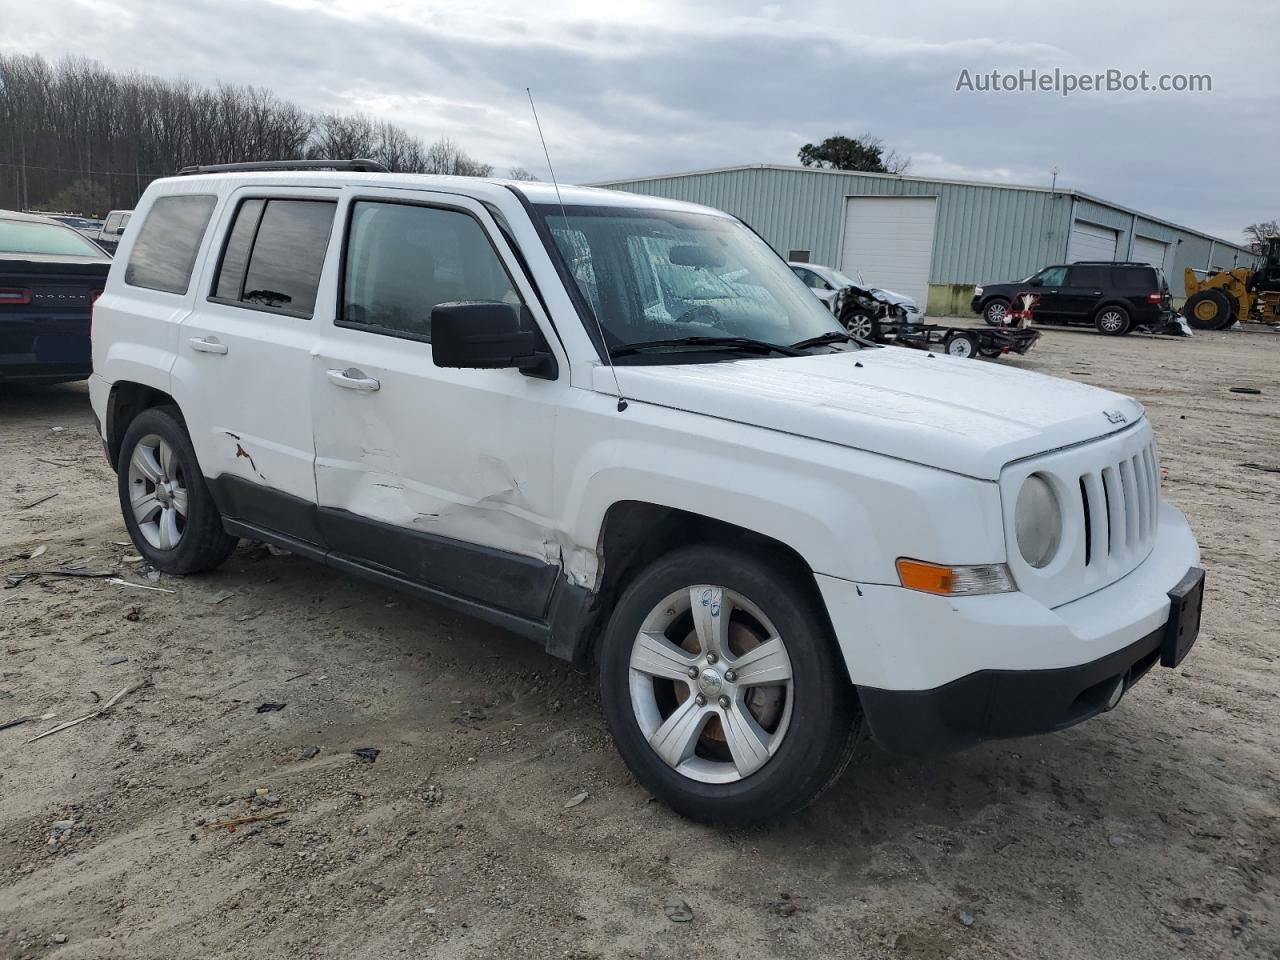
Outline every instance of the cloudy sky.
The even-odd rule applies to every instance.
[[[0,0],[0,48],[50,56],[89,55],[114,68],[207,82],[262,84],[312,110],[358,110],[396,121],[428,140],[448,134],[500,170],[517,163],[547,177],[523,88],[532,86],[560,179],[577,183],[743,163],[793,163],[799,146],[837,132],[872,131],[912,160],[911,174],[1047,185],[1055,166],[1059,183],[1235,240],[1246,222],[1280,217],[1280,59],[1273,46],[1280,0],[1076,2],[1039,10],[1024,2],[985,0],[964,5],[896,0],[890,3],[762,3],[631,0],[623,6],[582,0],[481,0],[440,4],[431,0],[51,0]],[[955,90],[962,72],[1055,70],[1080,73],[1210,74],[1213,90],[1202,93],[984,93]]]

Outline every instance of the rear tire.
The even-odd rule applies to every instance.
[[[1102,334],[1108,336],[1121,336],[1127,334],[1132,326],[1129,312],[1123,307],[1116,305],[1107,305],[1099,309],[1094,319],[1096,329]]]
[[[133,542],[146,561],[164,572],[181,575],[206,571],[219,565],[231,554],[239,540],[223,531],[222,519],[205,482],[192,445],[176,406],[149,408],[132,420],[122,440],[117,467],[119,499],[126,527]]]
[[[984,321],[991,326],[1003,326],[1009,310],[1009,302],[1001,298],[993,298],[984,306],[982,314]]]
[[[614,608],[601,644],[600,685],[606,720],[622,758],[640,783],[679,813],[698,821],[741,823],[777,819],[807,806],[833,784],[850,760],[862,717],[844,666],[815,598],[800,578],[764,554],[716,546],[682,548],[654,562],[631,582]]]
[[[1200,291],[1189,297],[1183,308],[1183,315],[1193,328],[1201,330],[1217,330],[1229,325],[1232,319],[1232,299],[1220,290],[1213,289]]]

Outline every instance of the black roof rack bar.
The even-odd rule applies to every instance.
[[[1075,261],[1065,266],[1085,265],[1098,266],[1152,266],[1152,264],[1142,261],[1103,261],[1097,260],[1093,261],[1085,260]]]
[[[202,165],[191,165],[180,168],[176,175],[181,176],[213,173],[312,170],[321,170],[363,172],[389,172],[383,164],[369,159],[329,160],[293,160],[257,161]]]

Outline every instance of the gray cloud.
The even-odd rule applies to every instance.
[[[963,7],[903,2],[875,6],[815,2],[747,7],[732,3],[675,4],[660,0],[609,13],[566,0],[536,5],[494,0],[460,6],[411,1],[370,4],[352,0],[291,0],[279,3],[203,0],[58,0],[35,9],[27,0],[0,0],[8,49],[94,56],[113,68],[268,86],[311,109],[365,110],[394,120],[427,138],[448,134],[500,169],[516,162],[542,173],[543,163],[523,88],[532,85],[560,176],[579,182],[738,163],[793,162],[799,145],[835,132],[875,131],[901,152],[914,155],[917,174],[1047,183],[1051,166],[1061,168],[1058,182],[1232,238],[1246,222],[1280,215],[1280,197],[1270,160],[1280,138],[1275,99],[1280,70],[1261,30],[1233,29],[1211,36],[1185,27],[1204,12],[1198,3],[1086,3],[1044,11],[1006,0],[981,0]],[[1208,72],[1215,90],[1205,95],[1077,95],[956,93],[958,72],[1056,67],[1076,71]],[[1278,4],[1228,0],[1215,6],[1215,22],[1246,25],[1275,19]]]

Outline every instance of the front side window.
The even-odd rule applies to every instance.
[[[1064,285],[1066,271],[1066,267],[1059,266],[1045,269],[1038,276],[1042,285],[1046,287],[1060,287]]]
[[[242,201],[227,239],[213,294],[215,299],[240,303],[300,317],[312,316],[336,206],[334,201],[273,198],[255,198]]]
[[[716,215],[620,207],[600,207],[541,205],[537,208],[571,277],[603,328],[606,348],[611,350],[632,344],[686,337],[741,337],[783,345],[842,330],[837,321],[781,258],[756,235],[735,220]]]
[[[216,202],[216,197],[201,194],[159,197],[152,205],[134,242],[125,273],[125,284],[175,294],[186,294],[196,257]]]
[[[69,227],[35,221],[0,219],[0,253],[45,255],[52,256],[80,256],[103,257],[102,251]]]
[[[353,204],[346,252],[340,324],[361,327],[414,339],[430,340],[430,311],[438,304],[459,301],[486,301],[520,305],[521,299],[481,225],[469,214],[455,210],[388,202],[358,201]]]

